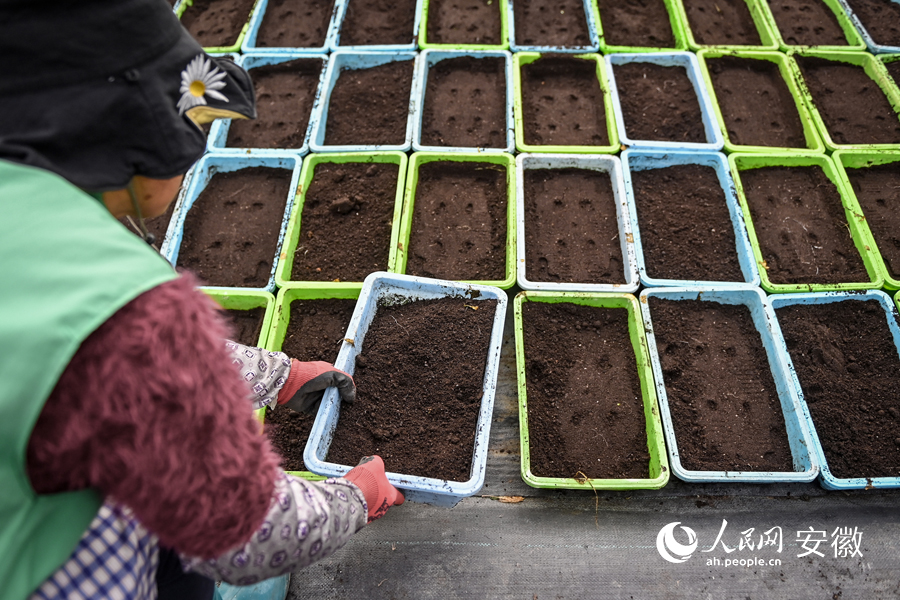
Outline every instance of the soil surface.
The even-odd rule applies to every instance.
[[[762,60],[726,56],[718,58],[707,58],[707,65],[721,112],[725,121],[730,141],[735,144],[761,146],[800,148],[807,147],[802,124],[795,100],[776,63]]]
[[[712,167],[689,164],[637,171],[632,171],[631,175],[647,275],[656,278],[690,280],[744,282],[737,253],[735,236],[725,196],[716,172]]]
[[[865,28],[870,37],[879,45],[900,46],[900,5],[890,0],[848,0],[847,3]]]
[[[278,64],[258,67],[249,71],[256,92],[258,117],[253,120],[233,119],[229,127],[226,146],[244,148],[299,148],[303,145],[318,87],[322,64],[321,59],[298,59]]]
[[[515,26],[515,41],[517,45],[569,47],[589,46],[591,41],[583,0],[519,0],[513,3]]]
[[[818,166],[803,167],[766,167],[741,171],[740,176],[769,279],[772,283],[795,284],[858,282],[869,280],[863,261],[852,240],[838,189]]]
[[[180,19],[182,24],[202,47],[216,47],[231,46],[235,44],[243,27],[247,23],[256,0],[194,0],[193,4],[185,9]]]
[[[389,472],[466,482],[470,477],[477,422],[483,394],[483,383],[496,304],[496,300],[473,301],[462,298],[443,298],[409,303],[401,306],[379,306],[365,337],[361,355],[357,356],[354,375],[358,398],[351,404],[342,404],[340,416],[327,457],[327,461],[354,466],[365,455],[378,454],[383,458]]]
[[[847,46],[848,42],[833,11],[821,0],[766,0],[784,41],[788,45],[816,46],[829,45],[833,46],[842,45]]]
[[[900,119],[880,87],[869,77],[861,66],[816,58],[795,56],[803,74],[806,84],[833,141],[842,144],[890,144],[900,143]]]
[[[793,470],[791,453],[782,408],[763,344],[747,307],[700,300],[672,300],[650,297],[649,304],[655,337],[682,466],[688,470],[789,472]]]
[[[879,251],[885,261],[889,274],[896,279],[900,279],[900,163],[896,162],[887,164],[855,169],[846,168],[847,175],[862,209]]]
[[[695,42],[704,45],[761,45],[761,39],[747,4],[746,0],[683,0],[684,7]]]
[[[258,307],[250,309],[242,310],[232,309],[224,310],[227,320],[234,334],[233,340],[241,344],[254,347],[258,346],[266,311],[265,307]]]
[[[259,166],[226,173],[215,173],[185,217],[183,238],[177,262],[178,266],[195,272],[202,281],[211,286],[264,287],[269,279],[274,258],[278,249],[278,240],[291,182],[291,170]]]
[[[498,0],[424,0],[428,3],[427,30],[427,43],[432,44],[464,44],[497,45],[502,43],[500,4]]]
[[[632,62],[613,66],[626,132],[631,140],[653,140],[694,143],[703,143],[707,142],[698,96],[684,66],[663,66],[647,62]]]
[[[291,279],[297,281],[363,281],[370,272],[388,270],[391,231],[399,171],[398,165],[385,163],[321,163],[316,166],[311,184],[307,190],[300,220],[301,227],[299,241],[294,256]]]
[[[316,299],[312,300],[295,300],[290,305],[291,316],[281,350],[291,357],[303,361],[323,361],[334,364],[356,304],[356,299]],[[314,416],[294,411],[286,406],[282,405],[266,412],[266,432],[276,449],[283,457],[282,466],[287,471],[305,471],[303,452],[314,422]]]
[[[499,165],[475,162],[436,161],[422,164],[419,168],[408,253],[406,273],[411,275],[458,280],[504,280],[506,272],[507,211],[509,199],[507,195],[507,170]]]
[[[322,47],[325,43],[328,29],[334,8],[334,0],[269,0],[267,7],[258,31],[256,43],[256,47]]]
[[[604,100],[604,91],[601,87],[595,61],[563,56],[546,56],[521,67],[523,124],[525,143],[535,145],[572,145],[603,146],[609,144],[609,139]]]
[[[885,65],[890,75],[896,84],[900,87],[900,60],[895,60],[895,61],[887,63]]]
[[[414,31],[417,0],[349,0],[340,31],[340,46],[371,45],[395,45],[410,44],[415,40]]]
[[[400,60],[369,68],[359,69],[346,69],[341,72],[331,92],[326,124],[325,145],[403,145],[406,135],[414,64],[412,60]]]
[[[621,308],[599,308],[566,303],[526,302],[523,306],[523,328],[526,362],[529,444],[532,474],[541,477],[574,478],[649,478],[648,440],[639,377],[629,334],[627,309]]]
[[[166,235],[171,218],[177,201],[173,200],[169,205],[165,213],[157,217],[149,219],[145,219],[145,225],[148,231],[155,236],[154,246],[158,249],[161,245]],[[142,238],[143,236],[139,229],[139,225],[137,219],[132,217],[135,226],[132,225],[128,218],[122,216],[119,220],[128,230]]]
[[[900,383],[900,360],[881,305],[875,301],[851,301],[826,304],[785,306],[777,310],[777,316],[830,471],[837,478],[870,477],[900,477],[900,399],[896,392]]]
[[[443,60],[429,67],[423,109],[421,144],[433,146],[479,147],[503,148],[507,146],[507,120],[506,115],[507,95],[504,59],[499,57],[477,58],[467,56]]]
[[[606,45],[664,48],[674,48],[676,44],[667,8],[663,0],[598,0],[597,4],[599,9],[603,38]]]
[[[616,210],[616,202],[609,173],[585,169],[567,168],[563,169],[524,169],[524,183],[525,231],[519,234],[525,236],[526,274],[529,280],[537,282],[626,283]]]

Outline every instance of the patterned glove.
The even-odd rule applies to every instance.
[[[351,402],[355,400],[356,389],[352,377],[343,371],[336,369],[330,364],[324,361],[304,362],[292,358],[290,373],[288,378],[278,395],[278,404],[284,404],[296,411],[315,415],[327,387],[337,387],[342,401]]]
[[[368,522],[378,519],[386,513],[389,507],[403,504],[405,499],[402,493],[387,480],[383,460],[378,455],[364,457],[359,464],[347,473],[343,478],[358,487],[365,497],[368,508]]]

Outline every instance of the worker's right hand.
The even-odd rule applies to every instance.
[[[368,523],[384,515],[391,506],[402,504],[405,500],[404,495],[387,480],[384,463],[380,456],[375,455],[364,457],[359,464],[347,473],[344,478],[360,488],[365,498],[368,508]]]

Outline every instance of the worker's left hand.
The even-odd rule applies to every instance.
[[[291,370],[287,381],[278,394],[278,404],[284,404],[296,411],[314,415],[327,387],[337,387],[342,401],[351,402],[355,400],[356,387],[351,376],[328,363],[323,361],[302,362],[292,358]]]

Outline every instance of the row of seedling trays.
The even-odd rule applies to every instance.
[[[211,52],[296,52],[319,53],[338,50],[414,50],[418,48],[572,52],[648,52],[711,48],[769,50],[816,47],[825,50],[857,51],[867,49],[874,53],[900,53],[900,37],[885,22],[899,17],[900,11],[886,0],[880,6],[859,0],[823,0],[819,3],[755,0],[668,0],[624,5],[613,0],[569,0],[561,3],[548,0],[470,2],[464,5],[448,0],[400,0],[391,4],[358,0],[325,0],[297,3],[262,0],[183,0],[174,8],[190,32]],[[228,21],[213,27],[216,20]]]

